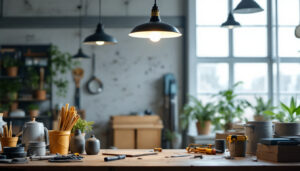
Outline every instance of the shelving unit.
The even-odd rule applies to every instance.
[[[18,104],[18,109],[25,111],[26,115],[25,117],[13,117],[9,116],[12,109],[8,109],[8,116],[3,119],[8,122],[12,121],[14,126],[21,128],[23,124],[31,119],[28,112],[28,105],[33,104],[38,105],[40,113],[36,120],[43,123],[48,129],[52,129],[53,114],[52,113],[52,85],[49,81],[46,88],[47,92],[46,99],[42,100],[36,99],[34,95],[35,89],[28,85],[30,83],[30,79],[32,75],[30,75],[29,69],[35,74],[39,76],[40,68],[44,68],[46,77],[50,71],[51,57],[49,52],[51,45],[2,45],[0,52],[0,89],[4,84],[4,82],[17,81],[22,85],[20,90],[18,92],[18,99],[10,100],[5,93],[0,93],[0,105],[5,105],[11,107],[13,103]],[[4,68],[3,67],[2,62],[5,56],[8,56],[16,59],[20,61],[21,65],[19,67],[18,75],[15,77],[7,76]],[[0,112],[5,112],[0,109]]]

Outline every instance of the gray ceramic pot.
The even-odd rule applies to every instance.
[[[34,142],[29,142],[27,149],[28,149],[27,151],[27,155],[30,156],[45,156],[46,154],[46,146],[45,142],[41,142],[38,141]]]
[[[80,130],[76,130],[74,135],[71,139],[70,144],[70,149],[72,153],[76,153],[83,154],[85,150],[85,140],[83,135],[82,135]]]
[[[253,121],[251,122],[246,122],[248,123],[244,125],[245,127],[245,131],[247,138],[248,136],[247,149],[246,151],[248,155],[249,154],[255,155],[256,153],[257,147],[257,143],[259,143],[260,139],[265,138],[271,138],[273,137],[273,133],[272,122]]]
[[[100,141],[96,138],[95,137],[93,134],[86,142],[85,147],[86,153],[89,155],[97,155],[99,153],[100,149]]]
[[[278,136],[295,136],[300,135],[300,123],[275,123],[275,135]]]

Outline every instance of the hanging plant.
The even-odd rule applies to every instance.
[[[72,59],[72,55],[66,52],[61,52],[58,48],[57,46],[51,46],[50,50],[51,60],[50,73],[47,78],[47,82],[52,82],[55,87],[57,88],[56,95],[62,97],[66,97],[68,85],[69,82],[67,78],[67,74],[70,73],[73,68],[78,66],[81,63],[78,61],[73,61]]]

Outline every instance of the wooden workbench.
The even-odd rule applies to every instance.
[[[237,158],[233,160],[225,159],[223,155],[203,155],[203,159],[193,159],[192,156],[176,158],[166,158],[166,156],[176,155],[183,154],[188,154],[183,150],[165,150],[157,155],[138,157],[127,158],[123,160],[114,161],[108,162],[104,162],[104,156],[100,154],[99,155],[89,156],[84,155],[84,162],[56,163],[50,163],[47,161],[30,161],[26,164],[0,164],[0,171],[12,170],[45,171],[51,170],[58,171],[75,171],[79,170],[84,171],[91,171],[95,170],[100,171],[120,170],[141,171],[145,171],[152,170],[156,171],[163,170],[170,170],[174,171],[181,170],[188,171],[192,170],[203,171],[209,170],[210,171],[215,171],[213,170],[221,171],[228,170],[232,171],[237,170],[241,171],[254,170],[256,171],[261,170],[265,171],[270,170],[274,171],[277,170],[300,170],[300,163],[276,163],[261,161],[254,161],[252,157],[241,158]],[[134,151],[142,151],[140,150],[131,150]],[[150,150],[143,150],[148,152]],[[108,150],[102,150],[103,152]]]

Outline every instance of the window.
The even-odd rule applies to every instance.
[[[295,27],[300,24],[299,11],[299,0],[255,0],[264,10],[263,12],[251,14],[234,14],[235,20],[241,23],[242,27],[231,30],[219,27],[227,18],[229,11],[236,7],[240,0],[194,0],[195,5],[189,5],[189,13],[196,15],[195,21],[190,21],[189,26],[197,27],[194,32],[189,35],[196,35],[195,43],[196,45],[195,49],[188,50],[195,50],[194,56],[189,56],[189,58],[195,58],[196,63],[189,63],[190,67],[195,67],[196,75],[190,74],[196,81],[197,85],[195,89],[198,98],[206,102],[210,100],[210,96],[222,90],[232,87],[234,83],[241,81],[244,83],[238,87],[237,92],[240,96],[255,104],[254,96],[261,96],[266,99],[272,99],[275,105],[280,101],[285,102],[289,102],[291,96],[296,96],[300,102],[300,58],[300,40],[294,36]],[[253,119],[249,114],[248,119]]]

